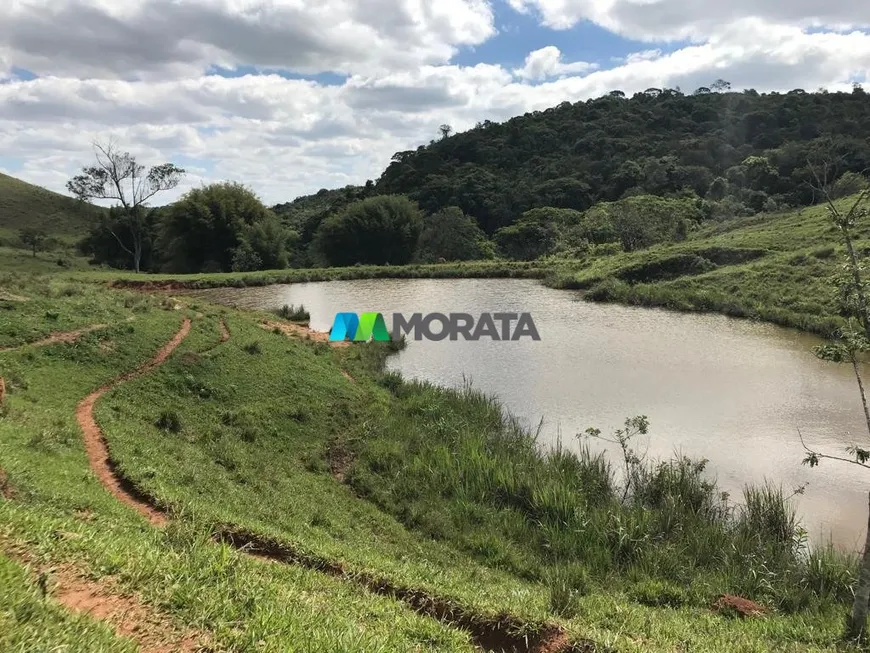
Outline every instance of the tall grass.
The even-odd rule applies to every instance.
[[[570,612],[575,598],[564,578],[569,566],[582,564],[583,577],[595,582],[636,587],[645,602],[672,604],[680,597],[706,604],[716,593],[736,593],[786,609],[800,609],[819,601],[844,600],[854,579],[854,563],[831,552],[809,552],[789,500],[774,487],[747,488],[741,504],[732,503],[705,473],[705,462],[682,457],[664,461],[641,461],[631,467],[630,492],[623,493],[625,478],[618,478],[608,460],[585,445],[573,452],[563,448],[541,449],[534,433],[503,412],[497,401],[468,387],[453,391],[418,382],[402,382],[390,374],[388,384],[398,402],[380,433],[365,442],[349,478],[354,488],[411,527],[421,529],[434,538],[453,540],[491,565],[550,584],[555,610]]]

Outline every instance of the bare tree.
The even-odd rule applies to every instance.
[[[854,373],[862,405],[867,430],[870,437],[870,412],[860,365],[862,354],[870,350],[870,317],[865,265],[856,252],[853,230],[859,220],[867,217],[868,209],[865,205],[870,198],[870,192],[864,190],[846,207],[839,206],[832,200],[831,187],[836,178],[840,160],[826,157],[823,163],[814,165],[808,162],[814,180],[813,188],[825,204],[832,222],[839,232],[845,251],[845,265],[835,281],[841,312],[846,319],[846,325],[837,331],[827,343],[815,348],[815,353],[820,359],[850,364]],[[852,609],[846,625],[846,637],[860,639],[865,635],[866,621],[870,604],[870,506],[868,506],[868,527]],[[864,446],[852,445],[846,449],[847,457],[823,453],[810,448],[805,442],[802,434],[798,431],[803,446],[807,454],[803,462],[814,468],[824,459],[840,461],[870,469],[870,444]]]
[[[67,183],[68,190],[79,199],[86,202],[95,199],[114,200],[120,203],[131,234],[129,243],[125,243],[109,225],[109,230],[124,251],[131,255],[135,271],[139,273],[144,241],[144,211],[149,201],[157,194],[177,187],[186,171],[170,163],[153,166],[148,171],[128,152],[121,152],[113,142],[94,143],[96,165],[83,168],[82,174],[76,176]]]
[[[446,138],[450,137],[453,132],[453,127],[448,124],[443,124],[439,127],[439,131],[442,139],[446,139]]]

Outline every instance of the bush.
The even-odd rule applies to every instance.
[[[314,237],[313,246],[327,264],[335,266],[352,266],[356,263],[382,265],[401,265],[411,262],[423,225],[422,213],[416,203],[401,195],[384,195],[361,200],[350,205],[340,213],[329,217],[320,224]]]
[[[244,346],[244,350],[249,354],[254,355],[262,353],[262,349],[259,341],[254,341]]]
[[[177,433],[182,430],[182,426],[180,417],[177,412],[169,410],[163,410],[160,414],[155,422],[155,426],[162,431]]]
[[[275,309],[275,314],[287,321],[307,323],[310,321],[310,313],[305,309],[303,305],[298,306],[285,304],[279,309]]]
[[[549,591],[549,597],[550,609],[557,615],[567,618],[576,616],[578,609],[578,599],[589,592],[590,583],[588,574],[584,566],[579,564],[568,564],[548,569],[544,572],[544,582]]]
[[[597,302],[603,302],[620,301],[626,297],[630,289],[628,284],[616,278],[608,277],[592,286],[586,296],[591,300]]]

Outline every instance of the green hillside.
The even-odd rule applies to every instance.
[[[83,206],[74,199],[4,174],[0,173],[0,230],[15,231],[28,227],[38,228],[55,235],[68,235],[83,236],[99,208],[89,205]]]
[[[529,113],[500,123],[485,121],[475,128],[396,155],[375,186],[377,193],[406,193],[430,213],[454,204],[473,217],[488,234],[511,223],[529,209],[546,206],[584,211],[597,203],[613,201],[632,195],[680,196],[693,195],[711,203],[723,203],[717,210],[724,218],[811,204],[816,201],[807,160],[815,162],[835,152],[839,163],[830,169],[829,183],[849,171],[859,173],[870,166],[870,101],[860,86],[850,93],[807,93],[799,88],[788,93],[710,92],[708,88],[687,96],[676,89],[648,89],[629,98],[619,91],[600,97]]]
[[[0,374],[7,382],[0,413],[0,650],[229,651],[244,653],[319,651],[576,653],[858,651],[840,638],[855,576],[854,560],[826,549],[807,553],[780,494],[771,491],[748,495],[745,505],[728,504],[695,464],[679,461],[636,469],[634,491],[627,497],[609,466],[591,453],[545,452],[487,396],[406,381],[384,370],[385,342],[332,347],[315,334],[270,314],[217,307],[199,299],[133,292],[63,278],[2,274],[8,312],[0,337]],[[765,617],[738,619],[721,594],[746,596]],[[122,629],[112,618],[112,608],[127,615]]]

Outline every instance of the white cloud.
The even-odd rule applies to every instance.
[[[514,74],[522,79],[531,80],[542,80],[553,77],[560,77],[585,73],[598,67],[597,64],[582,61],[567,63],[562,62],[562,52],[556,46],[546,46],[546,47],[533,51],[527,55],[523,67],[514,70]]]
[[[459,46],[480,44],[495,33],[492,10],[487,0],[321,0],[306,2],[290,0],[11,0],[0,23],[0,60],[43,75],[138,78],[171,77],[200,73],[211,65],[279,68],[309,74],[329,71],[341,73],[367,73],[415,67],[421,64],[447,62]]]
[[[823,3],[812,0],[730,0],[726,2],[712,2],[708,0],[507,0],[510,6],[523,13],[533,12],[539,15],[542,23],[554,29],[567,29],[587,20],[623,36],[648,41],[660,41],[689,39],[703,40],[718,33],[723,27],[745,18],[756,18],[768,23],[800,27],[828,26],[843,30],[870,26],[870,3],[851,0],[829,0]]]
[[[529,52],[522,67],[512,70],[495,62],[466,66],[450,64],[456,47],[483,43],[494,31],[491,5],[482,0],[128,0],[6,0],[0,37],[0,154],[26,162],[18,176],[62,192],[65,180],[90,159],[93,139],[112,136],[148,164],[172,160],[194,161],[186,188],[208,180],[235,179],[251,185],[269,203],[286,201],[298,195],[378,177],[396,151],[411,149],[436,137],[442,122],[462,131],[483,120],[502,120],[521,113],[599,96],[617,88],[629,94],[651,87],[681,87],[687,92],[723,77],[737,89],[848,88],[852,78],[870,77],[870,35],[862,33],[807,33],[799,25],[816,19],[787,20],[790,15],[816,16],[804,0],[796,0],[801,10],[734,0],[724,8],[687,0],[635,1],[613,0],[509,0],[515,7],[538,13],[553,26],[565,27],[585,17],[626,32],[653,16],[665,34],[716,22],[707,38],[667,54],[655,49],[629,54],[604,71],[584,62],[565,62],[559,49],[552,45]],[[270,74],[228,78],[202,74],[211,65],[280,67],[309,73],[337,71],[347,74],[342,84],[329,85]],[[846,17],[844,0],[832,0],[822,8],[830,20]],[[36,71],[42,77],[26,82],[7,74],[15,66]],[[870,10],[861,5],[850,20],[862,20]],[[653,35],[655,20],[642,29]]]

